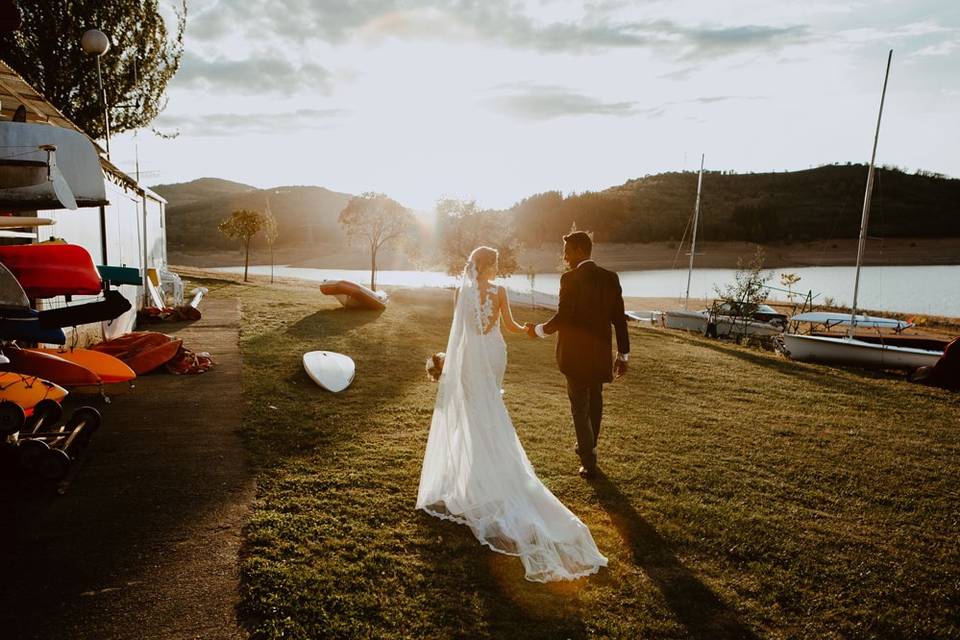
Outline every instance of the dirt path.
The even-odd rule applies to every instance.
[[[138,638],[246,638],[237,623],[235,607],[238,600],[237,556],[246,515],[255,487],[238,433],[242,407],[238,303],[234,300],[207,299],[203,305],[204,319],[182,329],[160,324],[157,330],[178,335],[190,349],[213,353],[217,367],[201,376],[175,376],[163,372],[142,377],[133,391],[115,396],[111,404],[99,406],[105,419],[65,495],[38,494],[7,472],[0,487],[0,636],[7,638]]]

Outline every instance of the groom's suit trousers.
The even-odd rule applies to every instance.
[[[599,436],[603,410],[602,383],[596,381],[586,382],[576,381],[568,376],[567,381],[568,396],[570,400],[571,410],[577,437],[577,445],[576,450],[583,466],[589,470],[593,470],[596,465],[595,449]]]

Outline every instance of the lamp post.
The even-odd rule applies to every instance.
[[[109,50],[110,44],[109,40],[105,34],[98,29],[91,29],[83,33],[81,40],[81,47],[86,55],[95,56],[98,82],[104,109],[104,115],[105,137],[107,157],[110,160],[110,133],[109,110],[106,95],[103,84],[100,66],[100,57]]]

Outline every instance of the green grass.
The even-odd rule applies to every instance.
[[[419,472],[436,390],[422,371],[425,357],[445,345],[451,307],[448,293],[397,291],[386,313],[348,312],[312,288],[217,285],[212,295],[238,296],[243,306],[242,340],[247,440],[258,471],[258,491],[242,554],[242,613],[257,638],[289,638],[703,638],[960,637],[960,396],[907,383],[901,377],[793,363],[774,355],[673,332],[632,328],[631,374],[608,388],[600,450],[601,478],[592,484],[579,479],[564,387],[549,344],[510,335],[506,401],[526,451],[545,484],[588,525],[611,566],[591,579],[547,585],[527,583],[518,559],[498,555],[479,545],[466,528],[414,511]],[[331,395],[314,386],[302,371],[300,355],[316,348],[351,354],[357,364],[357,381],[343,394]],[[521,321],[544,317],[518,308]]]

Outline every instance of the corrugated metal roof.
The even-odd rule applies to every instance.
[[[14,112],[22,104],[27,109],[27,122],[42,122],[86,133],[70,120],[31,86],[13,69],[0,59],[0,113],[8,119],[12,119]]]

